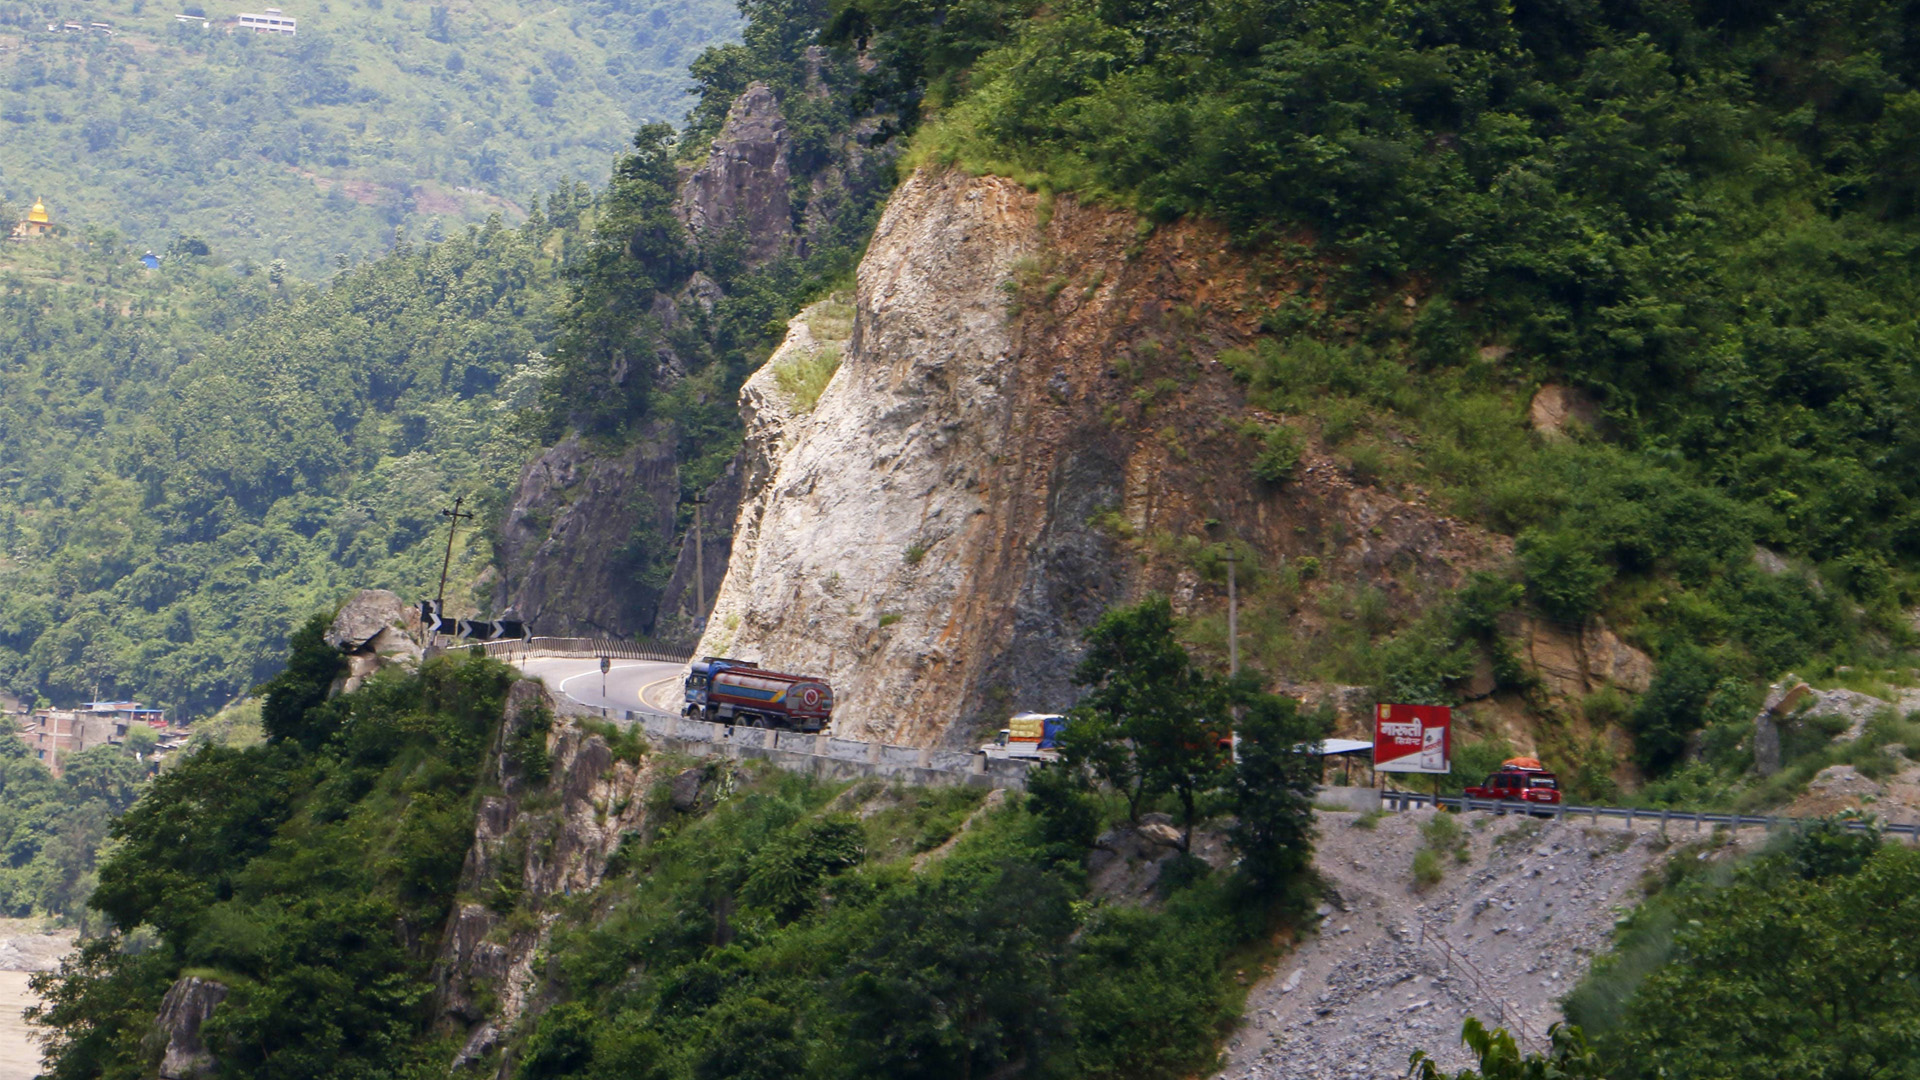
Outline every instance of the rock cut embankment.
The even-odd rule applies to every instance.
[[[1066,707],[1080,631],[1108,607],[1154,589],[1171,595],[1180,611],[1224,608],[1224,582],[1205,580],[1179,550],[1236,539],[1254,547],[1265,564],[1312,555],[1330,579],[1378,587],[1398,610],[1411,611],[1505,548],[1503,541],[1353,479],[1309,445],[1294,481],[1260,484],[1250,470],[1258,442],[1236,423],[1250,416],[1241,387],[1217,354],[1253,340],[1261,317],[1309,270],[1233,252],[1219,229],[1186,221],[1144,234],[1132,213],[1043,198],[1008,179],[921,171],[895,192],[858,272],[853,328],[836,375],[810,411],[783,395],[775,372],[817,345],[801,318],[790,341],[743,390],[749,433],[741,471],[744,488],[731,562],[700,650],[828,676],[836,686],[840,734],[914,745],[963,745],[1016,710]]]

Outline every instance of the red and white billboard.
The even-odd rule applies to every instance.
[[[1451,711],[1450,707],[1400,704],[1379,704],[1376,711],[1374,746],[1374,767],[1377,771],[1411,773],[1446,773],[1451,771]]]

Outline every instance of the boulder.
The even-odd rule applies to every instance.
[[[378,670],[391,664],[416,665],[422,658],[422,650],[409,634],[408,627],[417,624],[417,615],[391,591],[370,589],[357,591],[342,607],[323,638],[326,642],[348,654],[349,665],[346,677],[337,687],[340,692],[351,693]]]
[[[671,805],[676,811],[689,812],[698,808],[705,771],[699,768],[691,768],[678,773],[671,782],[670,793]]]
[[[1182,841],[1182,833],[1174,825],[1158,822],[1148,822],[1142,824],[1138,830],[1141,836],[1156,844],[1167,847],[1178,847]]]
[[[1569,426],[1574,425],[1590,430],[1598,429],[1601,421],[1600,409],[1592,399],[1578,389],[1550,383],[1542,386],[1529,404],[1529,423],[1548,439],[1563,439],[1569,437]]]
[[[157,1074],[162,1080],[198,1080],[214,1075],[217,1060],[200,1038],[201,1027],[229,992],[225,984],[193,976],[178,979],[164,995],[156,1022],[167,1043]]]
[[[325,635],[328,644],[348,652],[357,652],[370,647],[375,639],[391,628],[403,628],[411,610],[396,594],[385,590],[364,589],[357,592],[343,605]]]

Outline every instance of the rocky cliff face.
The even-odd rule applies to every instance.
[[[680,433],[672,418],[665,416],[618,453],[606,453],[570,436],[524,466],[500,527],[494,609],[527,619],[539,635],[625,637],[648,635],[690,641],[699,596],[714,597],[723,574],[739,485],[724,478],[704,493],[715,528],[708,529],[698,561],[676,517],[682,493],[678,453]],[[786,127],[776,97],[765,85],[754,84],[736,101],[704,164],[684,171],[676,211],[697,245],[738,246],[743,264],[756,265],[795,248]],[[654,313],[669,334],[687,329],[711,311],[724,294],[705,274],[695,272],[674,294],[657,296]],[[658,357],[663,381],[685,375],[682,359],[668,350]],[[665,580],[645,572],[669,552]],[[696,561],[706,565],[705,589],[695,588]]]
[[[759,264],[791,249],[793,238],[788,132],[777,98],[767,85],[755,82],[734,103],[705,163],[684,173],[676,212],[698,244],[740,243],[749,264]]]
[[[660,424],[616,456],[597,454],[577,437],[570,437],[525,465],[501,526],[498,557],[504,570],[496,586],[496,605],[528,621],[541,635],[625,637],[651,629],[661,592],[660,584],[637,580],[636,568],[645,565],[652,546],[672,543],[679,489],[674,433],[670,424]]]
[[[1131,214],[1042,200],[1010,180],[922,172],[894,194],[859,271],[853,330],[838,371],[813,411],[801,414],[780,393],[774,372],[819,345],[804,324],[742,394],[750,425],[743,469],[744,497],[726,581],[700,649],[829,676],[837,688],[841,732],[908,744],[962,744],[1012,711],[1067,706],[1079,632],[1111,604],[1157,589],[1188,611],[1224,605],[1223,589],[1190,563],[1153,554],[1238,537],[1270,564],[1311,555],[1331,579],[1375,584],[1399,610],[1411,610],[1505,550],[1500,540],[1353,480],[1308,447],[1298,481],[1277,487],[1251,481],[1254,442],[1222,420],[1247,415],[1240,389],[1215,354],[1252,338],[1257,322],[1303,269],[1237,257],[1215,230],[1188,223],[1143,234]]]
[[[517,682],[510,692],[498,741],[489,757],[490,781],[500,792],[482,799],[473,842],[463,863],[458,901],[449,921],[434,974],[436,1007],[443,1026],[466,1035],[465,1045],[453,1064],[457,1070],[484,1061],[526,1012],[542,974],[535,965],[554,918],[551,901],[598,887],[623,835],[640,829],[646,815],[645,793],[654,780],[652,757],[640,762],[620,759],[601,736],[584,730],[565,717],[553,718],[553,701],[539,682]],[[531,729],[551,722],[543,744],[549,756],[545,775],[535,774],[509,749]]]

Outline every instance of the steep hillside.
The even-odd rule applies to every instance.
[[[700,109],[725,117],[715,138],[670,160],[659,130],[643,131],[640,152],[618,165],[608,199],[613,209],[574,285],[546,396],[548,449],[525,466],[498,528],[502,573],[495,590],[495,605],[533,620],[547,633],[650,637],[688,646],[719,588],[740,496],[738,386],[769,354],[787,317],[850,272],[891,183],[893,155],[851,105],[857,64],[756,31],[748,48],[724,54],[735,80],[713,84]],[[705,503],[701,552],[692,546],[695,502]],[[776,13],[766,12],[762,31],[780,27]]]
[[[523,427],[537,407],[561,286],[561,258],[595,204],[556,200],[560,215],[508,230],[496,220],[433,244],[409,245],[341,274],[324,289],[184,258],[156,274],[126,267],[116,250],[54,243],[12,246],[0,284],[0,674],[0,683],[21,697],[70,703],[103,695],[138,698],[185,719],[203,718],[274,673],[293,628],[356,579],[416,596],[436,582],[447,542],[441,511],[458,495],[485,510],[531,448]],[[449,604],[475,612],[471,584],[492,558],[480,531],[468,528],[456,544]]]
[[[199,237],[223,260],[282,261],[298,275],[314,279],[334,271],[337,258],[362,259],[390,247],[398,227],[415,239],[434,238],[499,212],[515,223],[556,186],[601,180],[609,160],[642,122],[679,119],[687,112],[688,63],[704,49],[738,35],[734,6],[716,0],[540,4],[511,0],[468,0],[434,5],[357,0],[282,6],[299,24],[293,39],[224,31],[244,5],[153,5],[140,0],[91,0],[51,4],[0,3],[0,197],[20,212],[38,196],[73,233],[114,229],[138,247],[164,252],[179,236]],[[70,22],[112,31],[47,29]]]
[[[1246,866],[1297,867],[1303,853],[1241,831],[1200,831],[1189,854],[1164,816],[1128,821],[1120,803],[1070,785],[1032,802],[976,787],[925,789],[827,782],[721,758],[685,761],[610,723],[559,715],[544,687],[480,656],[397,659],[341,694],[347,660],[326,642],[344,620],[310,620],[262,706],[266,744],[186,755],[120,822],[93,901],[112,926],[36,985],[47,995],[48,1077],[226,1075],[313,1080],[387,1075],[694,1080],[756,1076],[1182,1076],[1206,1067],[1233,1016],[1242,970],[1285,938],[1301,898],[1290,872],[1255,883]],[[1299,839],[1312,778],[1297,763],[1266,773],[1258,799],[1234,805]],[[1253,753],[1274,765],[1305,729],[1289,710]]]
[[[1075,631],[1101,605],[1154,588],[1176,596],[1193,642],[1224,660],[1223,561],[1232,552],[1248,589],[1243,650],[1278,683],[1358,706],[1373,698],[1463,704],[1489,758],[1506,745],[1549,752],[1588,797],[1672,775],[1646,798],[1725,798],[1750,775],[1761,689],[1791,668],[1826,677],[1904,678],[1919,590],[1907,529],[1918,487],[1898,415],[1914,392],[1915,340],[1899,310],[1914,288],[1915,202],[1908,168],[1920,49],[1901,5],[1862,1],[1846,12],[1788,2],[1760,10],[1448,11],[1345,3],[1163,12],[1003,3],[968,10],[852,3],[820,27],[821,41],[864,58],[861,102],[895,112],[917,169],[865,258],[841,370],[812,407],[783,415],[765,381],[749,387],[748,499],[724,601],[701,646],[828,672],[847,689],[847,722],[924,741],[955,740],[1007,709],[1063,705]]]
[[[1040,198],[1012,181],[923,171],[894,194],[861,267],[845,344],[816,340],[817,317],[797,320],[787,343],[748,385],[747,496],[726,583],[700,650],[830,675],[845,731],[896,742],[959,743],[1016,709],[1066,707],[1077,633],[1109,606],[1151,589],[1174,594],[1184,615],[1224,613],[1224,556],[1238,551],[1249,589],[1277,568],[1299,589],[1301,560],[1345,590],[1376,589],[1375,633],[1390,630],[1505,553],[1505,544],[1438,511],[1353,482],[1310,446],[1294,483],[1262,483],[1250,465],[1267,440],[1294,431],[1273,415],[1248,420],[1244,391],[1217,354],[1251,339],[1261,313],[1303,268],[1226,252],[1216,230],[1184,224],[1144,236],[1132,214]],[[838,370],[814,404],[797,403],[780,382],[824,348],[840,355]]]

